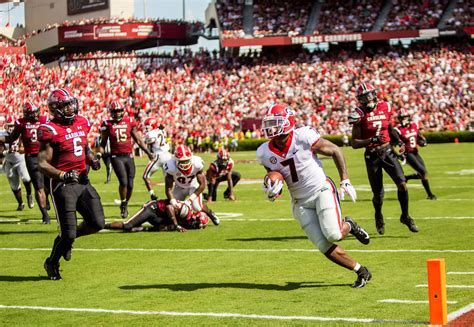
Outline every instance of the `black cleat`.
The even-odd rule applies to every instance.
[[[122,218],[126,218],[128,217],[128,213],[127,204],[126,202],[122,202],[120,206],[121,212],[121,216]]]
[[[49,216],[46,216],[42,217],[42,224],[50,224],[50,218]]]
[[[432,194],[428,196],[427,199],[430,200],[436,200],[437,199],[436,195]]]
[[[158,200],[158,197],[154,194],[153,194],[150,196],[152,201],[154,201]]]
[[[384,235],[385,231],[385,225],[384,220],[382,215],[380,215],[380,217],[375,216],[376,229],[379,235]]]
[[[45,261],[44,265],[44,269],[46,270],[48,277],[51,280],[61,280],[62,278],[59,272],[59,263],[57,264],[53,264],[50,262],[50,258],[48,257]]]
[[[369,244],[370,240],[369,234],[352,219],[352,218],[348,216],[343,220],[351,226],[351,229],[350,234],[351,234],[359,240],[359,242],[360,242],[365,245]]]
[[[19,211],[23,211],[24,207],[25,207],[24,203],[20,203],[17,208],[16,210]]]
[[[419,232],[419,230],[414,221],[410,216],[405,216],[407,217],[402,216],[401,215],[400,220],[401,223],[406,225],[410,231],[415,233],[418,232]]]
[[[372,274],[368,270],[366,267],[362,266],[361,267],[357,273],[358,276],[357,279],[352,286],[354,288],[361,288],[365,286],[367,282],[371,280],[372,276]]]
[[[216,226],[220,224],[220,220],[213,211],[210,211],[208,214],[208,215],[212,221],[215,226],[216,224]]]
[[[33,195],[31,194],[27,194],[27,200],[28,206],[31,210],[34,206],[34,204]]]

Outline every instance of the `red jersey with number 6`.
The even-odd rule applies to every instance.
[[[21,136],[21,138],[24,148],[25,153],[28,155],[37,155],[39,152],[38,130],[39,126],[47,122],[47,116],[40,116],[37,122],[31,122],[23,118],[16,120],[11,136],[16,139]]]
[[[369,148],[374,148],[385,143],[390,141],[389,130],[388,130],[393,112],[389,103],[384,101],[379,101],[375,109],[369,112],[364,111],[364,115],[358,124],[361,124],[362,136],[363,139],[367,139],[372,138],[376,136],[380,136],[381,140],[377,143],[372,143],[366,147]]]
[[[395,128],[400,137],[400,138],[405,145],[407,154],[408,153],[417,153],[418,151],[417,144],[418,138],[418,134],[419,130],[418,126],[415,122],[411,122],[410,124],[404,127],[400,125]]]
[[[50,164],[57,169],[68,172],[69,171],[76,170],[80,175],[86,171],[86,158],[87,136],[90,129],[89,121],[84,117],[80,115],[76,115],[73,123],[69,125],[65,125],[53,119],[53,120],[40,126],[38,130],[38,137],[40,142],[47,142],[53,147],[53,157]]]
[[[111,153],[112,155],[121,154],[133,154],[132,137],[131,132],[133,128],[137,126],[136,122],[126,115],[121,121],[117,122],[113,120],[105,120],[101,125],[100,129],[110,141]]]

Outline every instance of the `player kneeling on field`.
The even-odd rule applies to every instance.
[[[213,201],[216,201],[217,197],[217,188],[220,182],[227,181],[228,186],[224,193],[224,198],[233,201],[236,199],[234,194],[233,189],[238,182],[239,182],[241,177],[240,173],[233,171],[234,165],[234,161],[230,158],[229,153],[226,149],[220,149],[217,155],[217,159],[210,164],[209,168],[206,172],[206,176],[208,184],[208,191],[207,200],[209,204]]]
[[[349,180],[345,159],[341,150],[334,144],[320,137],[316,129],[307,126],[295,129],[295,115],[292,109],[283,104],[271,105],[262,121],[262,128],[264,135],[271,140],[262,144],[257,150],[257,160],[269,172],[265,178],[263,186],[269,200],[273,201],[280,195],[285,181],[292,198],[292,213],[311,242],[331,261],[345,268],[356,272],[358,276],[352,287],[357,288],[363,287],[372,277],[368,269],[358,263],[345,252],[343,248],[335,243],[345,238],[349,233],[353,235],[363,244],[369,244],[369,234],[350,217],[342,218],[337,189],[331,179],[327,177],[317,156],[319,154],[332,157],[339,173],[341,194],[347,193],[352,200],[356,202],[356,192]]]
[[[177,207],[170,204],[169,200],[153,200],[144,204],[142,208],[129,219],[125,222],[117,221],[105,225],[105,229],[120,229],[129,232],[152,231],[172,231],[185,232],[189,229],[201,229],[205,228],[210,218],[203,212],[195,212],[187,205],[180,201]],[[146,222],[150,223],[153,226],[150,228],[145,228],[141,226]]]

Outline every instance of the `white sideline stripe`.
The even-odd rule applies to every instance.
[[[454,320],[463,315],[473,310],[474,310],[474,303],[472,303],[456,311],[449,314],[448,315],[448,321],[450,321]]]
[[[468,289],[473,288],[474,290],[474,285],[446,285],[447,288],[451,288]],[[427,287],[429,286],[426,284],[420,284],[415,286],[416,288]]]
[[[469,275],[474,274],[474,272],[447,272],[447,275]]]
[[[266,221],[293,221],[296,219],[292,218],[279,218],[261,219],[249,218],[251,219],[241,218],[230,218],[222,217],[221,221],[222,220],[229,221],[259,221],[257,222]],[[415,220],[441,220],[445,219],[458,220],[467,220],[474,219],[474,217],[470,216],[466,216],[462,217],[416,217]],[[371,217],[357,217],[357,220],[372,220],[375,218]],[[384,220],[399,220],[399,217],[384,217]]]
[[[382,299],[384,300],[379,300],[376,302],[383,303],[388,303],[407,304],[427,304],[430,302],[427,300],[409,300],[391,299]],[[459,302],[455,301],[447,301],[447,304],[456,304]]]
[[[74,248],[74,251],[91,252],[127,252],[127,251],[131,252],[135,251],[138,252],[249,252],[253,253],[262,252],[262,253],[269,252],[319,252],[319,250],[313,249],[235,249],[237,248],[223,249],[216,248],[212,249],[197,249],[193,248],[189,249],[159,248],[105,248],[101,249],[93,248]],[[428,250],[420,249],[416,250],[404,249],[398,249],[392,250],[388,249],[382,250],[363,250],[353,249],[355,250],[346,249],[347,252],[372,253],[474,253],[474,250]],[[50,251],[50,248],[0,248],[0,251]],[[416,287],[422,287],[421,285]]]
[[[174,316],[198,316],[205,317],[228,318],[264,319],[269,320],[291,320],[314,321],[341,321],[355,323],[389,323],[412,324],[426,324],[426,322],[405,320],[387,320],[371,318],[354,318],[332,317],[304,316],[288,316],[266,315],[250,314],[228,313],[215,313],[211,312],[207,313],[201,312],[184,312],[162,311],[144,311],[122,310],[117,310],[93,308],[68,308],[54,307],[28,306],[0,305],[0,309],[21,309],[32,310],[55,311],[78,312],[105,313],[139,315],[151,315]]]

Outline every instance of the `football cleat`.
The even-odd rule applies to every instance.
[[[50,224],[50,218],[49,216],[46,216],[42,217],[42,224]]]
[[[406,225],[410,231],[415,233],[418,232],[419,232],[419,230],[414,221],[410,216],[405,216],[407,217],[402,216],[401,215],[400,220],[401,223]]]
[[[384,220],[382,215],[380,215],[380,217],[375,216],[376,229],[379,235],[384,235],[385,231],[384,225],[385,226]]]
[[[120,206],[121,212],[121,216],[122,218],[126,218],[128,217],[128,213],[127,204],[126,202],[122,202]]]
[[[428,196],[427,199],[430,200],[436,200],[437,199],[436,195],[432,194]]]
[[[150,195],[151,200],[153,201],[157,201],[158,199],[158,198],[155,194],[151,194],[153,195]]]
[[[372,276],[372,274],[368,270],[366,267],[362,266],[361,267],[357,273],[358,276],[356,281],[353,283],[352,287],[355,288],[361,288],[365,286],[367,282],[371,280]]]
[[[34,206],[33,194],[32,196],[32,194],[28,194],[27,197],[28,208],[29,207],[31,210]]]
[[[17,208],[16,210],[18,211],[22,211],[23,210],[25,206],[24,203],[20,203]]]
[[[350,234],[351,234],[359,240],[359,242],[360,242],[365,245],[369,244],[370,240],[369,234],[352,219],[352,218],[348,216],[343,220],[351,226],[351,229]]]
[[[49,279],[52,280],[61,280],[62,278],[59,272],[59,262],[58,264],[54,264],[50,262],[50,258],[49,257],[45,260],[44,267],[44,268],[47,273]]]
[[[213,211],[210,210],[208,214],[209,218],[212,220],[213,224],[217,226],[218,225],[220,224],[220,220]]]

